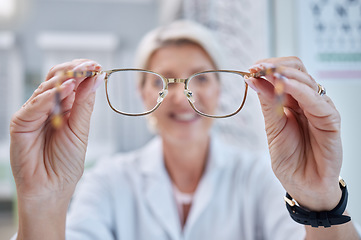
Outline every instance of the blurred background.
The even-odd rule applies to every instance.
[[[349,211],[355,220],[361,224],[361,187],[361,176],[358,172],[361,168],[361,128],[360,124],[361,112],[360,96],[361,88],[361,0],[204,0],[0,0],[0,173],[0,239],[9,239],[16,230],[16,194],[9,161],[9,122],[12,115],[26,100],[43,80],[48,70],[56,64],[76,58],[88,58],[96,60],[106,69],[132,67],[136,47],[141,38],[148,30],[179,18],[192,19],[205,25],[215,31],[217,37],[222,44],[228,69],[247,70],[256,60],[269,57],[295,55],[301,57],[311,75],[327,88],[327,94],[332,98],[342,117],[342,134],[344,150],[344,162],[341,173],[349,186]],[[116,114],[107,106],[104,87],[98,90],[95,108],[93,116],[86,162],[86,167],[90,168],[99,157],[119,151],[129,151],[144,145],[152,136],[145,122],[145,118],[131,118]],[[259,151],[267,151],[263,120],[257,98],[251,90],[244,110],[233,118],[222,120],[217,120],[215,130],[220,132],[224,140],[242,147]]]

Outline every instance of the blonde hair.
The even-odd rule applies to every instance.
[[[153,53],[159,49],[171,45],[196,44],[203,48],[210,57],[214,64],[216,69],[221,69],[223,60],[221,54],[220,48],[211,30],[197,23],[187,20],[178,20],[166,26],[159,27],[146,34],[140,43],[138,47],[135,59],[135,66],[138,68],[147,69],[149,60]]]

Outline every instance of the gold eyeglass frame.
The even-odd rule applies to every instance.
[[[128,116],[142,116],[147,115],[155,111],[159,107],[166,96],[168,92],[168,87],[169,83],[184,83],[184,92],[186,96],[188,101],[195,112],[200,115],[207,117],[214,118],[225,118],[233,116],[239,112],[243,107],[245,103],[248,90],[248,84],[244,82],[245,86],[245,90],[243,99],[241,104],[237,110],[231,114],[218,116],[206,114],[201,112],[194,106],[192,96],[192,92],[188,88],[189,81],[196,76],[200,74],[209,73],[232,73],[240,75],[243,77],[256,77],[254,78],[265,76],[268,70],[261,71],[256,73],[252,73],[233,70],[212,70],[204,71],[192,74],[189,78],[167,78],[160,74],[149,70],[133,68],[126,68],[124,69],[116,69],[100,71],[68,71],[64,73],[68,77],[72,77],[77,78],[83,77],[83,78],[96,76],[96,75],[105,73],[105,87],[107,102],[111,109],[117,113]],[[163,81],[163,87],[159,94],[156,106],[149,110],[145,112],[136,114],[123,112],[115,108],[111,103],[109,99],[108,88],[109,77],[114,73],[122,71],[133,71],[149,73],[154,74],[160,77]]]

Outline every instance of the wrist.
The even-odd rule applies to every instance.
[[[348,198],[348,193],[346,185],[344,181],[340,177],[339,186],[342,191],[342,195],[338,203],[332,210],[328,211],[313,211],[304,208],[295,202],[287,192],[284,198],[286,204],[287,210],[288,210],[292,219],[301,224],[307,225],[311,225],[313,227],[320,227],[318,226],[330,227],[333,225],[343,224],[350,221],[352,219],[348,216],[342,214],[345,212]]]
[[[49,221],[48,224],[52,221],[59,221],[60,219],[65,220],[68,207],[71,199],[63,198],[50,197],[44,198],[24,198],[20,196],[17,200],[18,204],[18,208],[19,224],[20,225],[25,222],[29,221],[33,222],[40,221]]]
[[[64,198],[49,197],[45,198],[25,198],[20,196],[18,199],[18,214],[19,220],[18,235],[18,239],[65,239],[65,233],[66,217],[68,206],[70,202],[70,199]]]
[[[290,187],[286,188],[287,192],[291,195],[298,205],[305,209],[312,211],[329,211],[335,208],[339,202],[341,198],[342,194],[342,190],[340,187],[339,179],[335,178],[334,180],[323,183],[319,182],[313,184],[313,186],[306,186],[301,189]]]
[[[18,195],[17,200],[19,210],[21,209],[25,213],[29,213],[36,212],[42,214],[43,212],[45,213],[49,213],[62,211],[65,209],[66,211],[70,202],[71,198],[62,197],[58,198],[54,196],[55,197],[47,197],[35,198],[23,197]]]
[[[296,198],[297,202],[302,208],[307,209],[311,211],[329,211],[335,208],[340,201],[340,200],[342,196],[342,191],[338,183],[336,187],[328,188],[327,189],[325,193],[320,193],[318,192],[311,195],[306,198],[298,199]]]

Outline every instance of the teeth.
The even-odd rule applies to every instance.
[[[184,121],[188,121],[192,120],[196,117],[194,113],[184,113],[182,114],[175,114],[175,118],[178,120]]]

